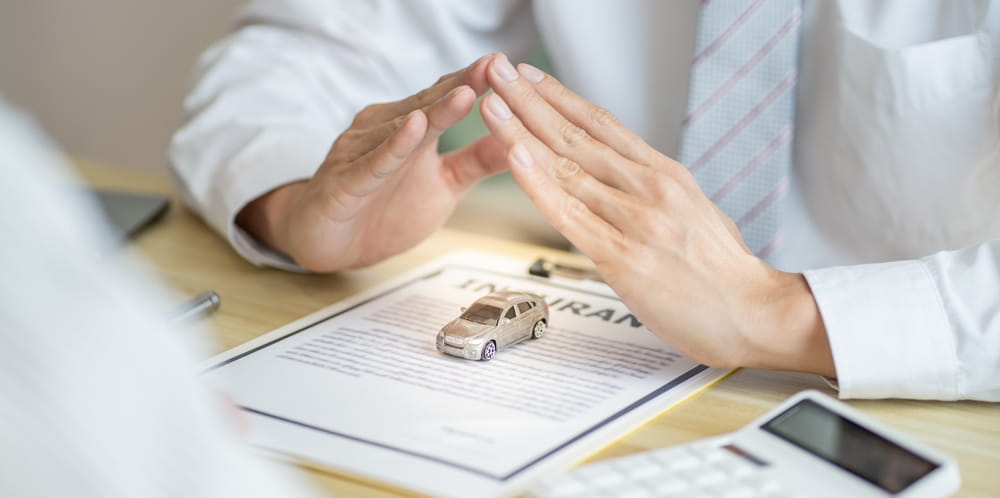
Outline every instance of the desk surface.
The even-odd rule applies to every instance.
[[[255,267],[245,262],[218,236],[182,206],[173,193],[173,204],[164,219],[138,236],[132,248],[142,254],[167,282],[179,290],[179,296],[193,295],[207,289],[215,289],[222,298],[222,307],[210,318],[218,351],[226,350],[454,249],[481,249],[527,259],[542,256],[573,258],[563,252],[444,229],[412,250],[370,268],[329,275],[305,275]],[[596,460],[734,431],[792,394],[808,387],[834,394],[818,376],[741,369],[707,391],[665,413],[590,458]],[[1000,404],[969,402],[935,402],[900,400],[848,401],[853,406],[958,458],[963,484],[958,496],[1000,496]],[[80,169],[86,180],[94,186],[171,194],[172,189],[166,175],[85,164]],[[389,497],[399,492],[313,470],[309,472],[320,488],[339,496]]]

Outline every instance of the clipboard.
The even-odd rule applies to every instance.
[[[343,475],[437,496],[506,496],[516,494],[539,477],[568,468],[652,418],[724,377],[730,370],[708,368],[670,349],[641,325],[606,285],[592,281],[572,281],[540,277],[525,272],[530,262],[477,252],[453,253],[218,356],[204,364],[203,377],[233,398],[250,419],[250,442],[268,453]],[[549,304],[551,323],[544,338],[510,347],[489,362],[472,361],[438,353],[434,343],[439,328],[470,301],[499,287],[515,287],[543,295]]]

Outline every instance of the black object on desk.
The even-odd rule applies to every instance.
[[[95,189],[94,192],[101,206],[111,222],[111,226],[115,231],[116,238],[119,243],[123,242],[154,222],[162,216],[167,211],[169,204],[167,197],[155,194],[142,194],[99,189]]]

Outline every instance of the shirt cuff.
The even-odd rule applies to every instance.
[[[948,318],[932,275],[921,260],[830,268],[804,272],[816,300],[825,325],[837,372],[837,381],[841,398],[885,398],[892,397],[948,400],[957,398],[958,361]]]
[[[271,266],[291,271],[306,272],[289,257],[267,246],[236,225],[236,216],[249,202],[281,186],[311,178],[326,156],[329,144],[322,141],[303,139],[301,132],[296,130],[283,131],[271,130],[254,139],[224,167],[219,170],[213,181],[214,194],[207,202],[207,218],[211,225],[228,240],[234,249],[244,258],[257,266]]]

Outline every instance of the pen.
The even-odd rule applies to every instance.
[[[543,258],[539,258],[531,264],[528,270],[529,274],[541,277],[548,278],[554,275],[579,280],[591,280],[604,283],[604,281],[595,269],[589,268],[558,262],[548,261]]]
[[[209,290],[199,294],[180,306],[168,316],[168,325],[175,326],[197,317],[211,312],[218,308],[221,303],[221,299],[215,291]]]

